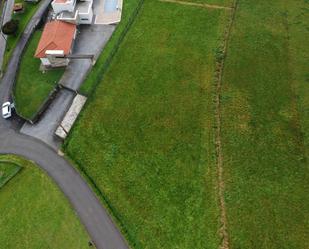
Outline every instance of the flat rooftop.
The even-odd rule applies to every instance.
[[[89,13],[91,6],[92,8],[93,1],[81,1],[77,3],[76,9],[78,12],[83,14],[84,13]]]
[[[71,12],[66,11],[62,12],[58,15],[60,19],[73,20],[77,20],[77,11]]]

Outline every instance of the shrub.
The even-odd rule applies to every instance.
[[[12,20],[4,24],[2,28],[2,32],[7,35],[15,35],[18,29],[19,21],[17,20]]]

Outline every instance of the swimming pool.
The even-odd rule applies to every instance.
[[[104,11],[108,13],[109,12],[113,12],[117,11],[117,8],[118,0],[105,0],[104,7]]]

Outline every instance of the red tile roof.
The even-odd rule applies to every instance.
[[[69,23],[61,21],[54,21],[47,23],[45,26],[37,48],[35,55],[35,57],[40,58],[44,58],[45,56],[46,50],[63,50],[65,55],[69,54],[71,49],[74,38],[74,37],[76,30],[76,25],[74,24]]]
[[[66,3],[68,1],[66,0],[54,0],[55,3]]]

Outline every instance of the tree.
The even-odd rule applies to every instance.
[[[7,35],[15,35],[18,29],[19,21],[17,20],[11,20],[9,21],[3,25],[2,30],[3,33]]]

